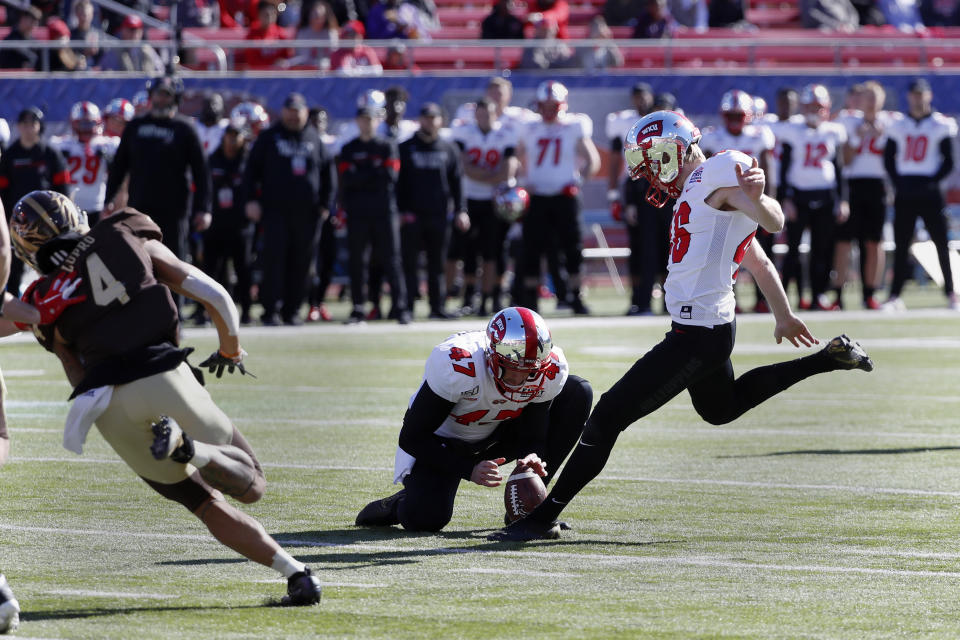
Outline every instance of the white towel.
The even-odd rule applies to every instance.
[[[107,408],[112,397],[113,386],[103,386],[88,391],[75,398],[66,418],[63,441],[63,446],[68,450],[80,455],[88,433],[95,421]]]
[[[402,482],[403,478],[410,474],[415,463],[416,459],[398,446],[395,457],[394,478],[394,484],[398,484]]]

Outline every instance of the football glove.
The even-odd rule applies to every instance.
[[[249,375],[253,378],[257,377],[247,370],[242,363],[242,358],[248,354],[241,349],[239,353],[232,357],[225,355],[218,349],[205,360],[199,364],[199,368],[207,368],[210,373],[215,373],[217,378],[221,378],[226,367],[228,373],[233,374],[235,370],[239,370],[241,375]]]
[[[23,301],[37,308],[40,313],[41,318],[38,324],[43,325],[54,323],[67,308],[86,300],[86,295],[71,297],[83,280],[76,271],[66,273],[61,273],[54,279],[46,293],[42,294],[36,289],[42,279],[38,279],[29,285],[22,297]],[[19,323],[15,323],[22,331],[28,327]]]

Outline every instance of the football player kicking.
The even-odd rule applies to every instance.
[[[356,517],[357,526],[386,526],[398,524],[411,531],[439,531],[450,521],[460,480],[468,480],[482,486],[497,487],[503,480],[498,467],[513,459],[528,466],[548,483],[579,437],[593,401],[592,389],[586,380],[570,374],[562,349],[553,345],[550,331],[541,316],[525,307],[510,307],[496,313],[485,330],[458,332],[434,348],[426,362],[424,378],[405,415],[395,458],[394,483],[402,482],[405,488],[392,496],[369,503]]]
[[[706,159],[699,146],[700,132],[692,122],[677,113],[658,111],[639,119],[627,136],[623,150],[632,178],[644,177],[651,183],[646,198],[660,207],[670,198],[676,198],[665,292],[672,325],[664,340],[643,356],[610,390],[603,394],[587,422],[580,441],[550,494],[530,515],[491,535],[491,540],[519,541],[560,536],[555,520],[572,498],[602,470],[621,431],[687,389],[697,412],[710,424],[726,424],[792,385],[812,375],[843,369],[873,370],[873,363],[862,348],[844,334],[831,340],[823,350],[801,358],[754,369],[735,379],[730,357],[735,339],[735,324],[733,284],[741,263],[750,270],[766,297],[775,318],[774,336],[778,344],[786,337],[795,347],[819,342],[793,313],[774,267],[755,239],[758,224],[771,233],[781,230],[785,219],[777,201],[764,194],[765,180],[756,160],[738,151],[727,151]]]
[[[15,204],[10,227],[15,253],[43,276],[24,295],[29,300],[57,299],[51,292],[63,292],[74,303],[51,324],[34,328],[38,342],[58,356],[74,389],[64,437],[66,447],[80,454],[86,433],[94,422],[104,438],[136,474],[165,498],[178,502],[199,518],[218,541],[254,561],[272,568],[288,578],[287,594],[280,604],[296,606],[319,603],[322,587],[307,567],[286,553],[264,530],[260,523],[224,500],[224,493],[243,503],[255,503],[265,492],[265,479],[259,463],[244,437],[211,399],[185,361],[191,350],[178,348],[179,320],[171,290],[201,302],[217,327],[220,348],[201,365],[220,376],[225,368],[246,373],[238,337],[239,313],[224,289],[201,271],[179,260],[162,243],[161,231],[151,219],[131,208],[122,209],[89,230],[85,216],[66,196],[50,191],[32,191]]]

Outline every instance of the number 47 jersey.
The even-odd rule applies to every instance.
[[[708,159],[695,169],[687,179],[674,211],[668,265],[668,275],[664,285],[666,304],[673,320],[681,324],[700,326],[713,326],[732,322],[735,315],[735,301],[733,285],[746,250],[756,234],[758,224],[742,212],[718,210],[708,205],[705,200],[717,189],[738,186],[735,168],[739,163],[744,171],[752,167],[752,158],[738,151],[725,151]]]
[[[484,331],[472,331],[455,334],[434,348],[425,365],[424,381],[434,393],[456,405],[435,433],[440,436],[474,442],[487,438],[501,422],[520,416],[527,403],[515,402],[504,397],[497,388],[485,354],[486,336]],[[561,348],[554,346],[551,353],[551,362],[547,370],[545,383],[531,403],[548,402],[559,394],[568,376],[568,366]]]

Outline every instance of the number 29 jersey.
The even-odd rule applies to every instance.
[[[742,212],[718,210],[708,205],[705,200],[717,189],[738,186],[735,170],[737,163],[745,170],[752,166],[752,158],[738,151],[725,151],[708,159],[690,174],[674,209],[668,264],[668,275],[664,284],[666,305],[673,320],[681,324],[709,327],[733,322],[735,313],[734,281],[746,250],[756,233],[758,224]]]
[[[489,132],[484,133],[476,123],[463,124],[452,129],[452,138],[466,155],[466,161],[473,166],[493,171],[499,168],[504,159],[513,155],[517,144],[517,139],[514,129],[503,126],[502,122],[494,121]],[[464,195],[470,200],[490,200],[494,198],[495,185],[478,181],[464,175],[463,180]]]
[[[97,136],[85,143],[71,136],[51,138],[51,144],[61,152],[67,164],[74,201],[80,209],[90,212],[101,212],[104,207],[108,171],[108,167],[116,153],[119,143],[119,137]]]
[[[485,351],[487,340],[484,330],[456,333],[434,348],[425,365],[424,381],[435,394],[455,404],[441,426],[435,431],[436,435],[471,442],[477,442],[489,437],[501,422],[520,416],[527,403],[515,402],[504,397],[496,387],[492,372],[487,364]],[[551,362],[547,370],[545,383],[531,403],[549,402],[560,393],[568,375],[568,365],[561,348],[554,346],[551,353]]]

